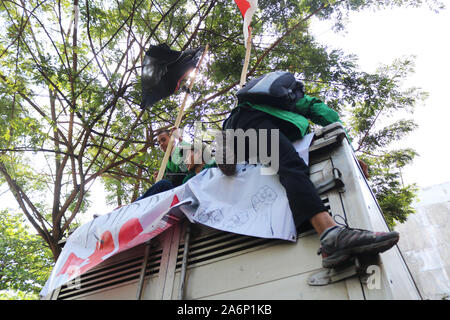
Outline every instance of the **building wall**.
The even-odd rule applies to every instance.
[[[450,182],[425,188],[419,191],[418,199],[414,205],[417,212],[409,217],[405,223],[397,225],[395,229],[401,233],[400,237],[399,246],[410,269],[413,275],[417,285],[424,299],[450,299]]]

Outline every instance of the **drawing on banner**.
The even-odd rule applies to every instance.
[[[266,185],[259,189],[257,193],[252,196],[252,204],[255,211],[258,212],[264,207],[267,207],[272,205],[275,201],[277,197],[276,193],[270,186]]]
[[[274,234],[273,230],[272,221],[272,206],[277,198],[277,194],[272,188],[267,185],[261,187],[256,194],[252,196],[252,204],[253,208],[258,215],[262,218],[262,221],[268,222],[270,226],[271,234]]]
[[[224,216],[221,210],[220,209],[210,210],[206,210],[202,208],[203,209],[199,209],[199,214],[198,212],[197,218],[199,222],[208,225],[219,225],[223,220]]]
[[[249,214],[246,212],[241,211],[233,215],[227,222],[226,228],[230,228],[231,229],[240,227],[247,223],[249,220]]]

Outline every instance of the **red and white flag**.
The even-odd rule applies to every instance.
[[[243,31],[244,35],[244,42],[245,48],[247,45],[247,41],[249,34],[249,29],[252,17],[254,13],[258,7],[258,1],[256,0],[234,0],[237,5],[239,8],[244,19]]]

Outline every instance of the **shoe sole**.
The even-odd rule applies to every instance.
[[[325,268],[333,268],[340,265],[356,255],[374,255],[388,250],[398,243],[399,239],[399,233],[397,236],[386,240],[375,243],[364,245],[343,250],[337,252],[327,257],[322,260],[322,266]]]

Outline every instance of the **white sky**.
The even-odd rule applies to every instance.
[[[413,116],[419,125],[418,129],[402,141],[400,147],[412,147],[421,155],[415,159],[413,164],[405,168],[403,177],[405,183],[416,183],[421,188],[450,181],[450,169],[448,165],[450,156],[449,144],[450,132],[450,86],[449,82],[450,72],[450,38],[448,34],[450,30],[450,14],[448,9],[437,14],[426,8],[393,9],[380,11],[365,11],[351,14],[346,29],[346,33],[337,34],[330,30],[330,24],[323,22],[314,22],[313,29],[318,41],[324,44],[343,49],[347,53],[353,53],[358,56],[361,70],[372,73],[381,64],[391,64],[394,59],[412,55],[416,56],[416,72],[404,85],[419,87],[430,94],[424,105],[418,105]]]

